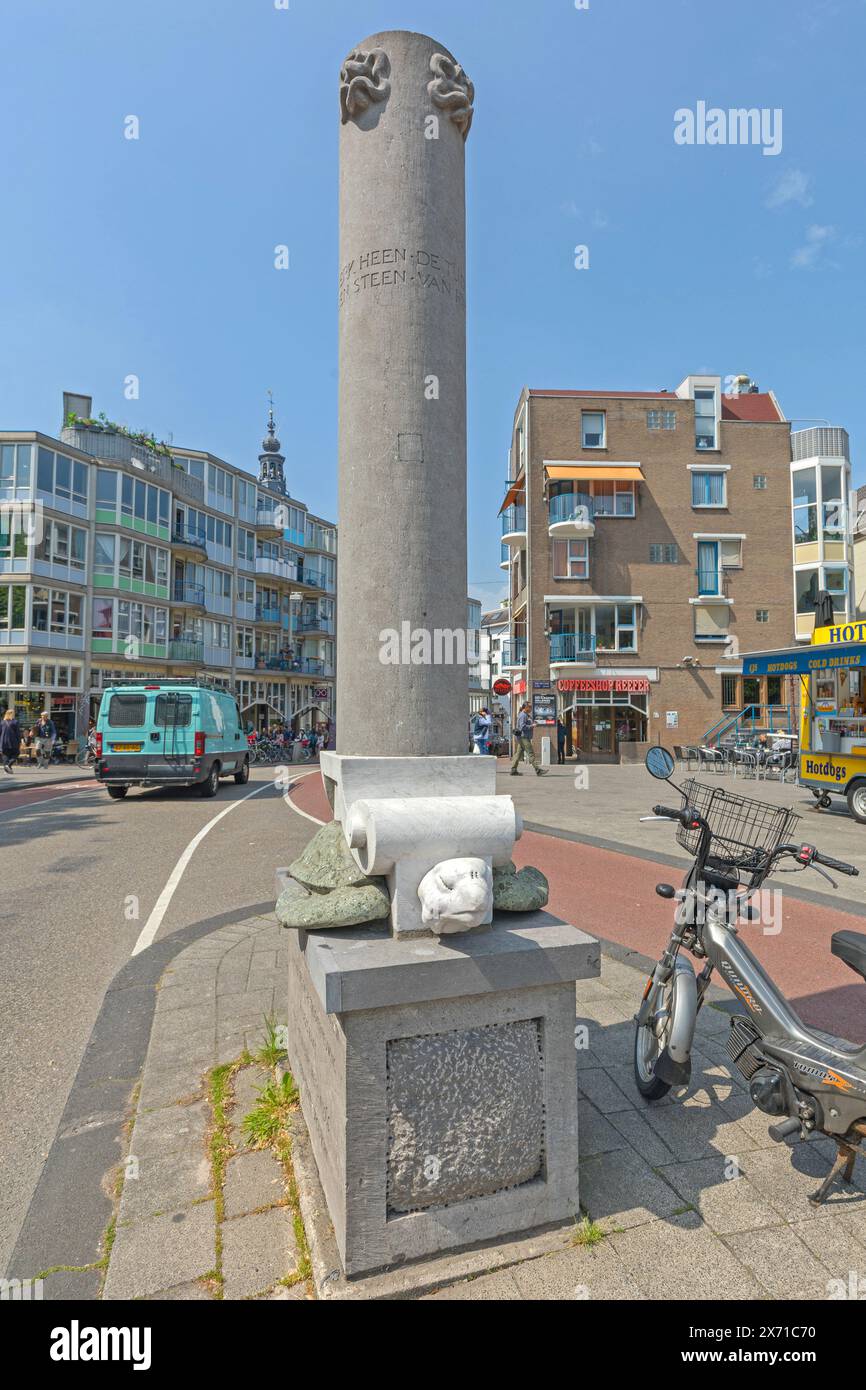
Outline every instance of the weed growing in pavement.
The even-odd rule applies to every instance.
[[[572,1246],[591,1248],[600,1243],[605,1237],[605,1233],[598,1224],[591,1220],[590,1216],[585,1216],[575,1226],[571,1241]]]
[[[280,1079],[270,1079],[259,1092],[259,1099],[254,1109],[243,1119],[242,1126],[247,1144],[253,1147],[261,1147],[274,1144],[284,1130],[289,1113],[297,1107],[298,1091],[291,1073],[285,1072]]]
[[[255,1055],[255,1060],[265,1066],[274,1068],[284,1055],[286,1050],[284,1041],[285,1029],[284,1025],[277,1025],[274,1015],[270,1014],[264,1017],[265,1039],[260,1049]]]

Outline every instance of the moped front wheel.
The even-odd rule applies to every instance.
[[[641,1095],[648,1100],[659,1100],[670,1091],[671,1085],[659,1079],[655,1074],[655,1065],[666,1045],[671,1031],[673,991],[673,980],[661,985],[652,987],[655,995],[645,1023],[636,1025],[634,1045],[634,1074],[637,1087]]]

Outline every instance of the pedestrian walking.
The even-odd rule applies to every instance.
[[[56,728],[47,711],[43,710],[33,732],[38,768],[45,768],[49,766],[56,735]]]
[[[10,775],[14,775],[12,765],[16,760],[19,754],[21,743],[21,729],[14,710],[7,709],[0,724],[0,757],[2,761],[4,772]]]
[[[517,745],[511,767],[511,776],[520,776],[519,765],[524,756],[534,769],[538,776],[545,775],[547,770],[539,766],[536,759],[532,743],[533,723],[530,705],[528,701],[522,705],[516,722],[515,737]]]
[[[492,732],[492,719],[486,707],[482,707],[475,716],[473,723],[473,739],[475,750],[478,754],[485,755],[489,754],[490,748],[490,740]]]
[[[557,744],[558,764],[562,765],[566,762],[565,752],[567,733],[566,727],[561,718],[557,718],[556,730]]]

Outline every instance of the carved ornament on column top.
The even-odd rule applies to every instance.
[[[434,105],[447,112],[466,140],[469,132],[474,112],[473,104],[475,93],[474,85],[460,65],[443,53],[434,53],[430,61],[430,69],[434,76],[428,84],[428,92]]]
[[[382,49],[373,49],[368,52],[354,51],[348,55],[341,69],[340,84],[341,124],[345,123],[361,114],[373,104],[384,102],[390,94],[391,86],[390,82],[391,66],[388,56]]]

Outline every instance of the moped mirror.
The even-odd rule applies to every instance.
[[[671,753],[664,747],[657,745],[648,750],[645,757],[645,765],[649,773],[655,778],[662,780],[668,780],[675,769],[675,761]]]

